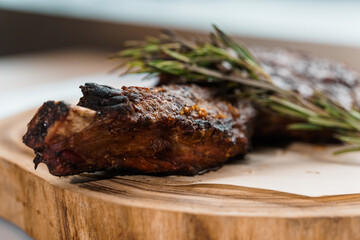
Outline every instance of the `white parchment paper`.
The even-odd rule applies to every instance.
[[[202,183],[221,184],[225,184],[280,191],[290,193],[314,197],[329,195],[334,195],[353,194],[360,193],[360,153],[351,153],[335,156],[331,153],[344,146],[323,146],[299,143],[293,143],[284,149],[278,148],[274,148],[260,149],[248,155],[246,160],[241,160],[228,163],[216,171],[193,177],[170,176],[169,179],[187,182],[193,184]]]

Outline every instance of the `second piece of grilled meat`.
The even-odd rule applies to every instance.
[[[286,90],[299,92],[304,97],[311,97],[314,93],[314,89],[322,92],[336,102],[348,109],[352,106],[359,106],[360,102],[360,79],[358,74],[343,63],[317,57],[308,53],[280,48],[269,49],[259,47],[250,49],[264,69],[271,77],[274,83],[281,88]],[[293,140],[308,141],[312,142],[317,141],[324,142],[333,141],[333,133],[327,129],[325,130],[308,131],[300,130],[291,130],[287,129],[288,125],[300,120],[285,117],[273,112],[265,111],[259,108],[255,122],[254,139],[257,141],[271,142],[275,140],[280,141],[289,141]]]

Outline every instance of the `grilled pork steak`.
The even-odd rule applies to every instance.
[[[144,173],[161,173],[193,175],[221,165],[230,157],[248,152],[249,120],[253,118],[253,107],[245,100],[240,100],[233,104],[215,97],[215,89],[203,88],[194,85],[184,86],[175,85],[153,88],[123,87],[121,90],[95,84],[87,84],[81,87],[84,95],[77,106],[69,105],[62,102],[48,101],[41,107],[28,125],[28,131],[23,138],[24,143],[34,150],[37,156],[34,161],[36,165],[42,162],[46,164],[53,175],[61,176],[100,170],[123,170]]]

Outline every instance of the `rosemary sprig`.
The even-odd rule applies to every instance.
[[[309,98],[305,98],[295,91],[284,90],[273,84],[271,78],[246,48],[229,37],[214,25],[214,33],[210,33],[210,39],[201,41],[190,41],[170,32],[163,34],[158,37],[150,37],[142,41],[135,41],[127,42],[128,48],[113,55],[113,59],[126,58],[127,73],[133,73],[164,74],[180,76],[185,80],[194,81],[223,82],[227,84],[231,83],[240,89],[253,101],[263,108],[270,109],[280,114],[299,119],[299,123],[288,126],[289,129],[313,130],[328,129],[334,132],[334,137],[353,146],[334,152],[336,154],[360,150],[360,109],[346,109],[326,95],[314,90],[315,94]]]

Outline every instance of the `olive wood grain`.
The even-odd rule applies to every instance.
[[[0,121],[0,216],[19,226],[35,239],[280,239],[360,239],[360,194],[320,197],[308,197],[267,190],[235,186],[206,184],[186,185],[160,177],[142,176],[122,176],[106,173],[86,174],[70,177],[55,177],[49,174],[43,163],[35,172],[32,161],[34,156],[31,150],[22,145],[21,138],[25,131],[26,124],[35,112],[31,111]]]

